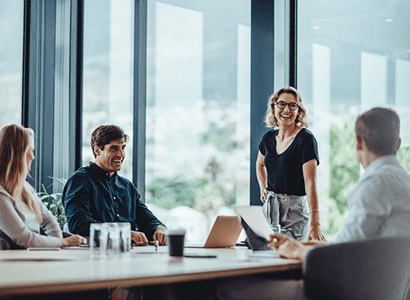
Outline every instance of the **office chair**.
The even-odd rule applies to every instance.
[[[0,237],[0,250],[8,250],[10,249],[10,245],[8,241],[5,239]]]
[[[347,299],[351,300],[358,299],[386,300],[391,299],[406,299],[410,281],[410,237],[389,237],[387,238],[377,238],[368,240],[317,247],[308,252],[302,268],[303,273],[305,294],[309,299]]]

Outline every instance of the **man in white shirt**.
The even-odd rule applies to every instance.
[[[355,125],[357,158],[365,170],[355,187],[348,197],[348,217],[342,228],[336,237],[334,242],[346,242],[375,237],[390,236],[410,235],[410,177],[396,158],[396,153],[400,146],[401,140],[399,136],[400,122],[397,113],[390,109],[384,108],[374,108],[358,117]],[[284,257],[302,259],[312,245],[306,245],[289,238],[278,235],[271,235],[271,245]]]

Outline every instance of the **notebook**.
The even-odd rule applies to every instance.
[[[237,216],[217,216],[212,228],[204,245],[196,245],[188,244],[184,247],[191,248],[227,248],[235,246],[240,234],[242,230],[242,226]]]

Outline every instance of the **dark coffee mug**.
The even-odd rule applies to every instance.
[[[179,230],[168,230],[167,233],[167,241],[169,249],[169,255],[172,256],[183,256],[184,250],[184,244],[186,231],[182,229],[177,229]]]

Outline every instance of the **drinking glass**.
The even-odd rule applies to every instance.
[[[92,223],[90,226],[90,238],[89,242],[90,246],[90,250],[91,256],[95,256],[99,254],[100,254],[101,246],[101,233],[103,225],[104,224],[98,223]]]
[[[107,222],[102,224],[103,225],[100,237],[101,251],[103,255],[112,255],[119,254],[120,242],[120,229],[117,222]]]
[[[120,237],[119,235],[119,252],[122,253],[126,253],[130,251],[131,247],[131,224],[127,222],[119,222],[118,225]]]

